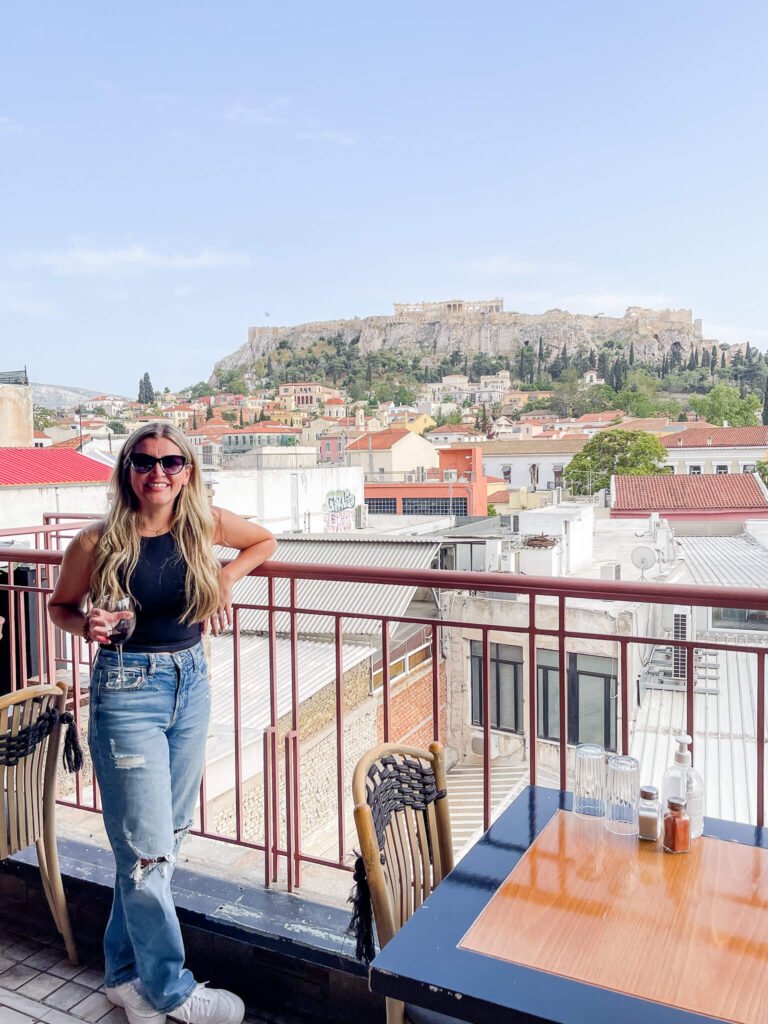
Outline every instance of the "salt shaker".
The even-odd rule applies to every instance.
[[[658,797],[658,790],[652,786],[641,786],[640,791],[640,798],[638,808],[639,830],[639,838],[653,842],[658,841],[660,833],[661,823],[660,803]]]

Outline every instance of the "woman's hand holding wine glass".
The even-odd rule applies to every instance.
[[[101,597],[97,606],[92,607],[86,616],[88,624],[88,636],[94,642],[102,644],[112,644],[119,645],[125,642],[132,633],[135,625],[135,615],[128,598],[123,599],[127,604],[121,608],[112,608],[118,602]]]
[[[89,634],[92,640],[102,643],[114,645],[117,649],[119,664],[119,680],[124,683],[123,645],[134,632],[136,619],[133,602],[129,596],[122,594],[114,596],[101,595],[88,615]]]

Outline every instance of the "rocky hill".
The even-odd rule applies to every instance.
[[[394,315],[308,323],[296,326],[249,328],[246,344],[217,362],[212,373],[237,369],[248,369],[278,347],[299,351],[323,340],[340,342],[346,346],[356,342],[360,356],[390,350],[418,359],[427,365],[436,364],[457,350],[463,354],[516,357],[522,346],[542,346],[547,361],[562,351],[569,357],[592,350],[610,349],[614,355],[628,352],[631,343],[637,362],[655,364],[676,352],[684,361],[693,348],[716,345],[732,354],[746,345],[722,345],[715,339],[704,339],[701,320],[694,320],[691,310],[655,310],[630,306],[622,318],[570,313],[556,308],[538,315],[503,311],[501,299],[485,303],[454,302],[396,306]]]

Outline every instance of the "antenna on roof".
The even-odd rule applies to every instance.
[[[651,568],[656,564],[657,558],[656,554],[650,547],[640,546],[633,550],[631,557],[632,562],[641,572],[640,582],[646,582],[645,572]]]

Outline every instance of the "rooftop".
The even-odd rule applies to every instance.
[[[667,448],[740,447],[768,447],[768,426],[732,427],[712,427],[704,428],[697,426],[660,438],[662,444]]]
[[[410,432],[401,430],[389,430],[365,434],[348,443],[346,447],[348,451],[387,450],[391,448],[397,443],[407,437],[412,436]]]
[[[107,482],[112,472],[109,467],[68,448],[59,448],[52,446],[45,448],[0,448],[0,486],[41,486],[53,484],[70,484],[100,482]]]
[[[613,476],[614,498],[613,507],[615,511],[631,511],[641,515],[653,511],[665,511],[680,510],[695,512],[700,511],[734,509],[745,510],[768,509],[768,496],[755,474],[702,474],[698,475]]]

